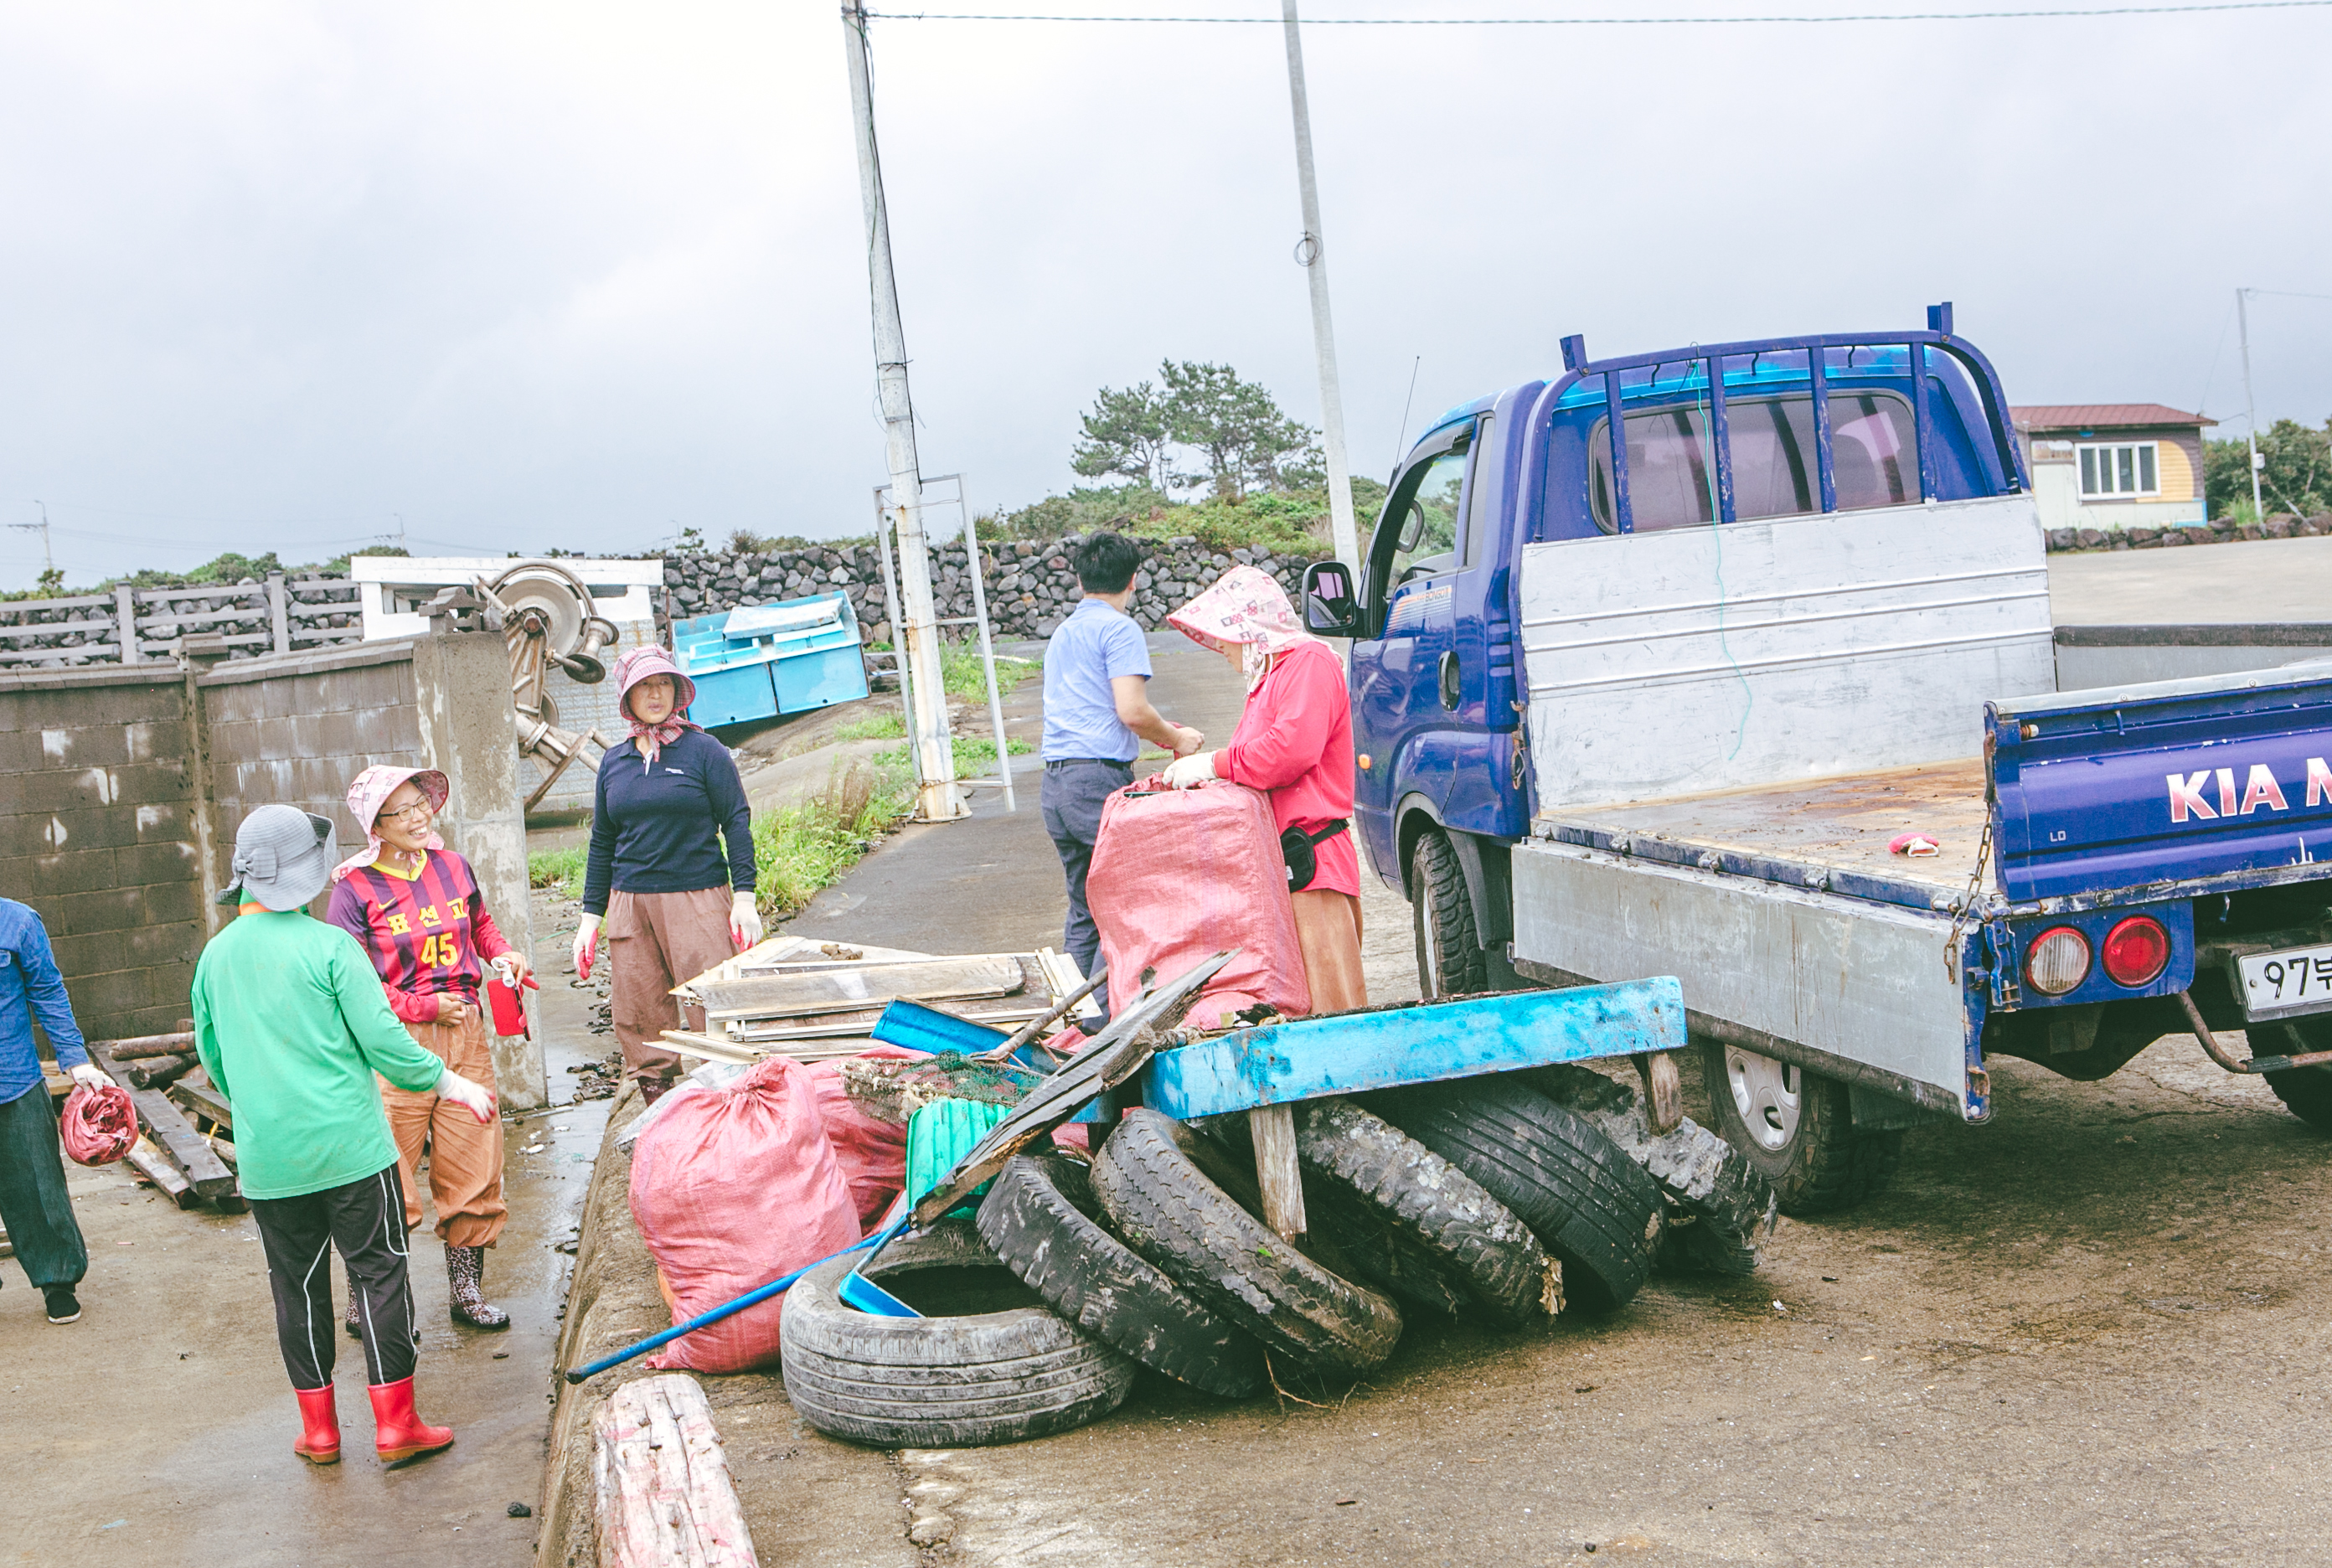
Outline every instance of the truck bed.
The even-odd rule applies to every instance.
[[[1541,815],[1535,836],[1662,863],[1698,867],[1924,909],[1964,893],[1974,867],[1985,821],[1985,775],[1981,759],[1600,806],[1566,806]],[[1941,845],[1935,856],[1915,857],[1890,853],[1889,841],[1908,830],[1928,834]]]

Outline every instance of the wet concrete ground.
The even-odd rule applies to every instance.
[[[532,1562],[535,1520],[506,1516],[511,1502],[536,1503],[544,1457],[548,1383],[569,1259],[554,1248],[569,1238],[607,1109],[603,1102],[555,1107],[504,1124],[510,1223],[486,1262],[489,1293],[514,1319],[500,1334],[454,1326],[446,1315],[446,1276],[431,1212],[412,1241],[411,1268],[422,1338],[416,1384],[421,1413],[457,1432],[454,1448],[402,1470],[385,1471],[371,1453],[372,1423],[360,1346],[339,1337],[336,1379],[344,1456],[339,1466],[314,1469],[291,1453],[298,1413],[276,1347],[264,1259],[250,1217],[178,1209],[134,1181],[126,1166],[67,1171],[92,1259],[79,1324],[52,1327],[14,1261],[0,1265],[0,1441],[14,1471],[0,1486],[0,1562],[51,1568],[170,1568],[174,1565],[517,1564]],[[538,923],[551,1013],[564,1013],[545,1043],[554,1100],[571,1096],[576,1077],[565,1072],[606,1037],[581,1032],[581,1010],[558,990],[567,939]],[[336,1261],[334,1300],[346,1301]]]

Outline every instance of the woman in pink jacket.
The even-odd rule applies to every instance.
[[[1227,779],[1267,793],[1291,865],[1301,868],[1308,846],[1313,875],[1292,884],[1297,933],[1315,1014],[1366,1007],[1362,964],[1358,854],[1349,829],[1354,798],[1354,758],[1348,693],[1342,662],[1329,646],[1304,630],[1286,595],[1269,575],[1252,566],[1238,566],[1168,619],[1170,625],[1226,656],[1241,670],[1248,689],[1244,711],[1228,746],[1176,760],[1164,773],[1169,785],[1185,789],[1212,778]]]

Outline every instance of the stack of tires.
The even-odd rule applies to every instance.
[[[1265,1225],[1243,1114],[1190,1125],[1143,1109],[1128,1111],[1090,1163],[1061,1151],[1018,1156],[1003,1169],[971,1219],[960,1216],[893,1243],[866,1273],[928,1316],[884,1318],[851,1310],[836,1294],[855,1258],[833,1260],[793,1286],[782,1321],[783,1375],[802,1419],[827,1434],[882,1447],[961,1447],[1020,1440],[1064,1431],[1116,1409],[1144,1367],[1226,1399],[1254,1395],[1294,1372],[1350,1378],[1391,1356],[1409,1310],[1470,1317],[1517,1331],[1544,1327],[1565,1305],[1607,1312],[1631,1299],[1656,1264],[1735,1275],[1754,1268],[1757,1231],[1772,1217],[1772,1190],[1726,1143],[1691,1123],[1655,1136],[1632,1090],[1589,1069],[1557,1067],[1299,1104],[1295,1116],[1309,1233],[1293,1246]]]

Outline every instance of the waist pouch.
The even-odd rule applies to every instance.
[[[1287,870],[1288,885],[1290,893],[1305,890],[1317,875],[1315,846],[1346,831],[1349,826],[1349,820],[1341,820],[1314,833],[1307,834],[1299,828],[1290,827],[1280,835],[1279,843]]]

